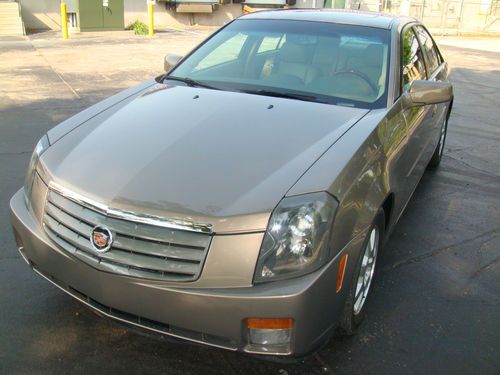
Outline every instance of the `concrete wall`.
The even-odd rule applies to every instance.
[[[295,6],[292,7],[294,8],[323,8],[325,4],[325,0],[296,0],[296,2]]]
[[[198,25],[221,26],[242,14],[242,6],[238,4],[219,5],[213,13],[203,14],[196,14],[178,13],[166,7],[165,2],[158,2],[155,8],[155,28],[200,24]],[[60,0],[19,0],[22,7],[22,14],[26,29],[31,30],[45,29],[60,30]],[[147,24],[148,20],[146,0],[124,0],[124,6],[125,12],[124,17],[126,26],[135,21],[139,20]]]
[[[26,29],[30,30],[47,29],[60,30],[60,1],[56,0],[20,0],[22,11],[22,16]]]
[[[186,25],[192,25],[196,24],[201,25],[218,26],[223,25],[242,14],[242,6],[238,4],[219,5],[217,9],[212,13],[204,14],[199,14],[177,13],[175,10],[167,8],[164,2],[158,2],[155,8],[155,27],[161,28],[162,27]],[[124,0],[125,12],[125,27],[137,20],[147,23],[148,18],[146,0]]]
[[[409,14],[420,19],[431,28],[439,28],[443,30],[467,31],[500,32],[500,6],[490,0],[409,0]],[[156,28],[169,27],[180,27],[184,25],[200,25],[221,26],[242,14],[242,4],[234,4],[220,5],[213,13],[203,14],[196,14],[178,13],[171,9],[167,9],[164,2],[159,1],[155,8],[155,24]],[[60,30],[60,0],[20,0],[23,19],[26,30],[47,29]],[[346,8],[377,11],[382,10],[382,4],[392,4],[391,8],[384,10],[390,12],[401,13],[401,0],[346,0]],[[125,26],[137,20],[147,23],[147,9],[146,0],[124,0],[125,17]],[[325,0],[297,0],[296,7],[311,6],[321,6]]]

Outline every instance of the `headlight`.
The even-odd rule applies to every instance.
[[[338,203],[332,196],[325,192],[321,192],[284,198],[272,213],[261,247],[254,278],[254,282],[260,282],[288,278],[302,275],[315,270],[322,266],[328,258],[328,248],[330,237],[330,231]]]
[[[28,170],[26,175],[24,187],[26,200],[29,201],[31,195],[31,191],[34,179],[35,171],[40,157],[50,145],[47,135],[44,135],[37,143],[33,152],[29,163]]]

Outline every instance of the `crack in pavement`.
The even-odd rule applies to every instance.
[[[452,156],[452,154],[448,153],[443,156],[448,157],[464,165],[481,173],[483,173],[491,177],[493,177],[496,179],[500,179],[500,175],[495,174],[491,172],[472,165],[456,157]]]
[[[334,373],[330,366],[327,364],[325,360],[321,357],[319,353],[315,353],[313,356],[317,362],[321,365],[321,370],[323,374],[332,375],[334,375]]]
[[[15,155],[19,155],[28,154],[32,152],[33,151],[22,151],[18,152],[0,152],[0,156]]]
[[[472,185],[458,185],[453,184],[441,179],[437,183],[444,184],[454,187],[456,190],[452,192],[435,193],[430,196],[417,194],[417,195],[412,197],[410,202],[408,204],[407,208],[417,206],[422,202],[441,201],[445,197],[449,199],[457,195],[464,195],[472,191],[477,192],[479,187],[482,194],[486,194],[496,196],[498,195],[498,189],[489,189],[490,185],[498,183],[497,179],[493,179],[484,183],[480,185],[476,184]]]
[[[474,81],[466,80],[456,79],[456,77],[452,77],[454,78],[453,81],[454,84],[463,84],[475,87],[479,86],[488,89],[492,89],[492,93],[496,93],[498,91],[498,87],[492,86]]]
[[[379,272],[386,272],[392,270],[415,263],[421,261],[439,254],[445,251],[470,243],[499,231],[500,227],[499,227],[480,234],[471,238],[466,239],[453,244],[438,248],[431,251],[414,257],[399,261],[381,268]]]
[[[43,53],[35,46],[31,40],[30,39],[30,43],[32,47],[39,56],[45,61],[47,65],[58,77],[68,88],[76,98],[81,99],[80,95],[76,92],[73,88],[64,78],[60,73],[58,73],[50,63]]]
[[[473,273],[470,279],[473,279],[479,276],[479,275],[493,266],[499,263],[500,263],[500,258],[497,258],[493,260],[480,268]]]

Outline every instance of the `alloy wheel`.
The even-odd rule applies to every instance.
[[[445,141],[447,124],[447,120],[445,119],[442,125],[441,129],[441,133],[439,143],[439,157],[441,158],[443,154],[444,150]]]
[[[365,246],[362,258],[360,270],[356,285],[353,310],[355,315],[360,313],[364,305],[368,295],[374,274],[375,266],[379,244],[379,230],[377,226],[374,226],[369,234],[369,238]]]

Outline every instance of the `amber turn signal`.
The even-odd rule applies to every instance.
[[[343,282],[345,270],[347,262],[348,255],[346,254],[344,254],[341,259],[339,265],[337,280],[336,285],[336,292],[338,292],[341,290]]]
[[[293,319],[289,318],[247,318],[247,327],[250,329],[291,329],[293,326]]]

